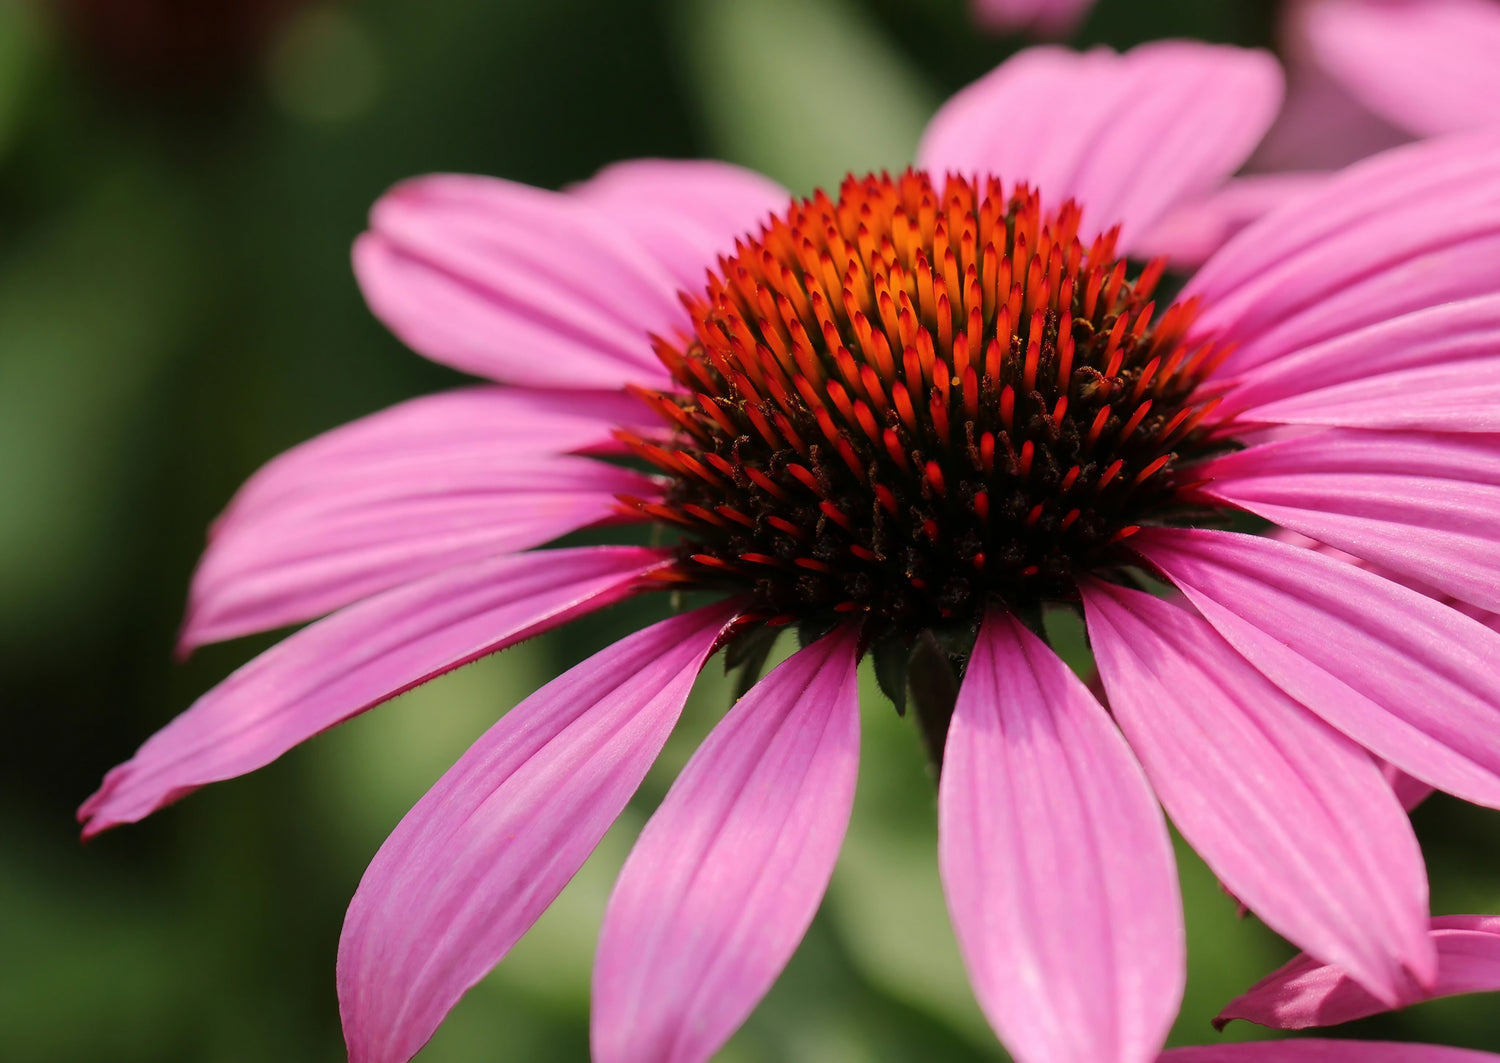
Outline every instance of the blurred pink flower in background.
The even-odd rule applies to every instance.
[[[1284,9],[1282,37],[1289,70],[1289,93],[1283,113],[1251,164],[1261,170],[1333,169],[1404,141],[1500,124],[1500,3],[1495,0],[1291,0]]]
[[[1044,37],[1062,37],[1070,33],[1093,6],[1095,0],[973,0],[972,10],[975,18],[982,27],[995,32],[1031,32]]]
[[[676,722],[698,669],[719,646],[792,621],[809,628],[809,642],[741,698],[700,747],[640,837],[606,910],[594,975],[593,1050],[600,1063],[707,1060],[746,1018],[792,954],[823,896],[850,814],[859,748],[855,666],[867,646],[949,625],[975,638],[948,729],[939,786],[939,865],[959,945],[984,1013],[1021,1063],[1143,1063],[1156,1057],[1180,1001],[1186,960],[1174,862],[1160,803],[1218,876],[1269,925],[1392,1005],[1426,994],[1438,979],[1422,858],[1404,813],[1367,749],[1427,784],[1500,808],[1500,635],[1433,598],[1318,552],[1195,524],[1248,510],[1481,609],[1500,609],[1500,295],[1500,138],[1419,145],[1368,161],[1250,228],[1211,259],[1169,310],[1151,301],[1160,262],[1131,277],[1125,263],[1173,208],[1211,191],[1242,164],[1278,110],[1281,77],[1267,55],[1175,42],[1126,53],[1029,50],[944,105],[923,137],[916,174],[862,178],[802,202],[759,176],[721,164],[632,161],[560,194],[484,177],[434,176],[402,184],[377,203],[354,264],[370,306],[408,345],[439,362],[501,382],[418,399],[326,434],[270,462],[218,519],[194,583],[182,648],[328,615],[251,661],[147,742],[81,809],[87,835],[140,818],[200,786],[258,768],[310,736],[458,665],[646,590],[711,590],[725,599],[633,633],[548,684],[497,722],[404,818],[373,860],[350,908],[339,952],[339,995],[351,1060],[405,1061],[550,904],[630,799]],[[1107,713],[1037,633],[1044,604],[1082,609],[1112,710]],[[575,529],[633,521],[681,529],[677,546],[534,549]],[[1191,605],[1170,603],[1127,586],[1140,571],[1169,579]],[[1177,1060],[1250,1059],[1237,1048],[1180,1050]],[[605,460],[634,453],[653,474]]]
[[[1320,185],[1331,171],[1377,152],[1429,136],[1500,126],[1500,3],[1495,0],[1287,0],[1281,18],[1281,49],[1288,68],[1288,93],[1282,112],[1241,175],[1197,202],[1186,204],[1163,223],[1145,251],[1170,255],[1180,265],[1200,264],[1232,235],[1269,210]]]

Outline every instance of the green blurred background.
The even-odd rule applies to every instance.
[[[344,907],[371,855],[408,806],[496,718],[547,678],[637,622],[628,607],[464,669],[311,742],[254,776],[208,789],[145,822],[80,847],[71,814],[107,769],[269,638],[209,648],[181,667],[169,655],[188,579],[207,523],[251,470],[286,447],[351,418],[459,379],[403,350],[364,310],[346,259],[369,203],[399,177],[434,170],[478,171],[556,187],[623,157],[716,155],[758,167],[801,192],[853,170],[903,165],[935,104],[1023,43],[979,36],[958,0],[379,0],[322,7],[291,0],[0,0],[0,688],[7,739],[0,750],[0,1056],[15,1062],[340,1060],[333,962]],[[914,732],[868,687],[859,804],[829,898],[789,971],[721,1057],[726,1060],[1001,1060],[968,991],[942,908],[934,860],[934,796]],[[634,833],[729,699],[725,682],[710,673],[640,798],[541,924],[457,1009],[421,1058],[430,1061],[586,1059],[588,963],[604,900]],[[1253,919],[1240,921],[1206,869],[1181,851],[1190,933],[1190,991],[1173,1043],[1207,1041],[1216,1007],[1290,953]],[[1439,797],[1418,812],[1438,912],[1500,911],[1500,817]],[[1123,46],[1168,34],[1269,45],[1275,9],[1251,0],[1104,0],[1077,39]],[[1500,1048],[1500,1006],[1477,998],[1429,1005],[1346,1033]]]

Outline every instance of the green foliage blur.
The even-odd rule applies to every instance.
[[[343,911],[369,858],[406,809],[483,730],[536,686],[639,622],[627,606],[462,670],[313,741],[251,777],[212,787],[147,820],[80,846],[72,812],[110,766],[271,638],[246,639],[172,663],[173,635],[205,527],[246,475],[284,448],[359,415],[460,380],[406,351],[365,312],[347,262],[368,205],[396,179],[433,170],[480,171],[556,188],[621,157],[712,155],[756,166],[802,192],[852,170],[903,166],[935,105],[1024,43],[980,36],[959,0],[383,0],[320,6],[286,0],[219,0],[202,6],[154,0],[0,0],[0,696],[7,739],[0,747],[0,1058],[17,1063],[305,1061],[343,1059],[332,970]],[[785,976],[721,1057],[727,1061],[1002,1060],[970,994],[942,907],[934,850],[935,793],[915,734],[867,684],[859,803],[829,899]],[[628,813],[536,930],[459,1006],[421,1058],[429,1062],[586,1059],[589,966],[603,902],[633,837],[691,751],[727,706],[730,688],[711,667],[665,755]],[[1208,1042],[1217,1006],[1291,954],[1286,945],[1236,908],[1194,856],[1180,848],[1191,938],[1189,994],[1173,1043]],[[1438,796],[1417,812],[1438,912],[1500,911],[1500,818]],[[1104,0],[1078,38],[1121,46],[1170,34],[1269,45],[1274,11],[1259,0]],[[1500,1005],[1471,998],[1434,1004],[1340,1032],[1500,1049]],[[214,14],[184,27],[170,17],[199,6]]]

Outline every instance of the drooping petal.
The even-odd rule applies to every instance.
[[[1475,1050],[1411,1043],[1370,1042],[1365,1041],[1304,1039],[1278,1042],[1260,1042],[1177,1048],[1163,1053],[1159,1063],[1495,1063],[1500,1057],[1490,1053]]]
[[[970,978],[982,1007],[1011,1054],[1021,1063],[1147,1063],[1154,1059],[1178,1010],[1185,977],[1185,940],[1176,868],[1164,820],[1140,767],[1103,709],[1061,659],[1009,614],[994,612],[985,618],[962,684],[947,740],[939,789],[939,858],[948,905]]]
[[[1208,497],[1242,508],[1446,594],[1491,611],[1500,610],[1500,444],[1495,437],[1333,429],[1250,448],[1206,463],[1200,473],[1214,481],[1202,489]]]
[[[956,95],[932,118],[918,152],[919,164],[930,171],[999,176],[1007,182],[1029,181],[1053,206],[1073,197],[1083,208],[1084,239],[1119,224],[1123,249],[1129,250],[1171,209],[1206,194],[1240,166],[1273,120],[1283,92],[1279,67],[1267,53],[1184,42],[1157,42],[1119,54],[1101,48],[1082,54],[1051,46],[1026,50]]]
[[[1427,935],[1427,882],[1421,853],[1404,811],[1367,753],[1278,690],[1203,621],[1185,609],[1143,593],[1091,581],[1082,586],[1089,634],[1113,712],[1174,824],[1235,896],[1287,939],[1347,970],[1374,995],[1393,1003],[1409,1000],[1434,978],[1435,955]]]
[[[368,454],[359,459],[360,476],[344,479],[349,464],[325,466],[330,479],[319,488],[234,503],[212,529],[209,545],[194,575],[181,643],[182,649],[306,620],[462,563],[528,549],[595,523],[628,519],[616,501],[619,493],[651,497],[659,492],[653,480],[625,468],[586,458],[456,447],[401,455]]]
[[[1094,0],[973,0],[972,7],[975,19],[984,28],[998,32],[1010,32],[1028,30],[1041,36],[1052,37],[1062,36],[1072,31],[1094,5]]]
[[[678,287],[686,291],[701,292],[705,286],[705,271],[717,265],[719,255],[733,252],[736,238],[757,231],[771,213],[784,210],[793,197],[777,183],[753,171],[719,161],[646,159],[615,163],[569,191],[579,199],[609,211],[618,224],[667,268]]]
[[[1500,432],[1500,393],[1493,381],[1500,372],[1500,296],[1487,295],[1415,311],[1354,330],[1272,361],[1244,375],[1227,395],[1224,409],[1251,423],[1323,425],[1369,428],[1469,432]]]
[[[1491,0],[1400,0],[1394,3],[1365,0],[1316,0],[1303,4],[1296,24],[1319,63],[1368,109],[1418,136],[1429,136],[1498,124],[1495,102],[1500,96],[1500,10]]]
[[[79,812],[86,837],[118,824],[134,821],[204,785],[258,769],[306,739],[409,688],[477,658],[619,600],[641,588],[641,577],[667,560],[661,552],[637,548],[591,547],[501,558],[463,566],[350,607],[291,636],[242,667],[147,741],[131,760],[113,769]]]
[[[459,998],[501,960],[566,885],[628,802],[673,728],[692,685],[730,614],[718,606],[662,621],[605,649],[542,688],[488,730],[406,815],[377,853],[351,902],[340,943],[337,976],[341,1013],[351,1063],[403,1063],[417,1053]]]
[[[1262,537],[1206,530],[1145,529],[1133,540],[1142,556],[1164,573],[1220,633],[1262,674],[1340,731],[1410,775],[1464,799],[1500,808],[1500,634],[1434,599],[1336,559]]]
[[[622,872],[605,913],[593,978],[593,1058],[599,1063],[704,1063],[721,1047],[755,1007],[790,958],[816,912],[831,875],[851,811],[858,763],[857,632],[842,628],[803,649],[751,688],[699,748],[642,834]]]
[[[1312,172],[1287,172],[1249,175],[1229,179],[1200,197],[1183,202],[1170,211],[1141,238],[1135,242],[1134,253],[1141,257],[1167,256],[1176,267],[1194,267],[1200,265],[1242,229],[1265,214],[1318,187],[1328,179],[1328,174]]]
[[[404,182],[385,195],[372,210],[369,229],[354,245],[354,269],[372,311],[406,343],[429,358],[479,376],[524,386],[613,389],[632,382],[668,386],[669,376],[654,356],[648,336],[688,326],[671,273],[604,210],[571,196],[497,179],[457,175],[436,175]]]
[[[1264,216],[1225,245],[1190,281],[1182,297],[1200,296],[1205,304],[1195,332],[1235,346],[1218,373],[1227,380],[1323,341],[1427,307],[1493,293],[1492,279],[1500,268],[1500,183],[1493,178],[1500,165],[1500,135],[1485,133],[1401,147],[1350,167],[1316,190]]]
[[[1331,1026],[1376,1014],[1388,1009],[1342,972],[1303,953],[1229,1004],[1214,1022],[1220,1028],[1237,1018],[1272,1027],[1290,1029]],[[1431,921],[1431,934],[1438,956],[1438,978],[1428,998],[1483,992],[1500,992],[1500,916],[1488,915],[1435,916]]]

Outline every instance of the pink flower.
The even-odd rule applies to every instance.
[[[1223,881],[1271,926],[1391,1004],[1425,993],[1437,977],[1421,851],[1371,752],[1427,784],[1500,807],[1500,635],[1444,604],[1356,566],[1253,535],[1198,527],[1245,510],[1487,609],[1500,605],[1500,457],[1497,139],[1437,142],[1374,159],[1249,229],[1208,263],[1169,310],[1151,301],[1160,263],[1134,275],[1124,260],[1173,206],[1209,191],[1239,166],[1277,110],[1279,73],[1263,54],[1166,43],[1125,54],[1030,50],[948,102],[926,131],[916,172],[846,180],[836,195],[796,201],[761,178],[715,163],[626,162],[563,194],[475,177],[424,177],[382,198],[355,250],[356,272],[377,315],[431,358],[504,383],[422,398],[335,431],[279,457],[250,480],[217,523],[193,588],[183,647],[330,614],[243,667],[145,744],[82,808],[86,834],[140,818],[199,786],[258,768],[300,741],[443,671],[648,589],[715,590],[723,600],[636,632],[555,680],[498,721],[405,817],[375,858],[350,906],[337,979],[352,1060],[407,1060],[555,897],[629,799],[674,724],[698,669],[718,646],[796,621],[810,641],[736,704],[696,754],[644,831],[608,903],[595,967],[593,1045],[600,1062],[707,1060],[751,1011],[795,948],[824,892],[850,811],[858,748],[855,664],[867,646],[887,663],[926,652],[915,708],[941,759],[938,848],[951,915],[980,1005],[1021,1063],[1154,1060],[1178,1007],[1184,974],[1182,913],[1162,806]],[[1105,711],[1039,634],[1044,608],[1084,613],[1112,711]],[[676,528],[677,546],[531,550],[572,529],[626,520]],[[1188,605],[1132,588],[1144,574],[1170,580]],[[649,475],[603,460],[627,452],[655,470]],[[934,631],[966,661],[961,684]]]
[[[1287,0],[1280,35],[1289,73],[1289,90],[1284,109],[1249,162],[1247,172],[1198,199],[1185,201],[1163,220],[1138,251],[1169,256],[1178,265],[1197,266],[1229,238],[1268,211],[1320,185],[1329,171],[1415,139],[1500,125],[1500,0]],[[974,0],[974,18],[984,27],[999,31],[1030,30],[1042,36],[1066,36],[1093,5],[1089,0]]]
[[[998,32],[1028,31],[1043,37],[1062,37],[1071,32],[1093,6],[1095,0],[973,0],[972,9],[975,20],[984,28]]]
[[[1377,1000],[1344,973],[1303,954],[1263,980],[1227,1006],[1214,1024],[1221,1028],[1234,1019],[1243,1019],[1271,1027],[1291,1029],[1336,1025],[1390,1010],[1387,1004]],[[1431,935],[1439,962],[1437,980],[1423,999],[1481,992],[1500,992],[1500,916],[1486,915],[1437,916],[1431,920]]]
[[[1500,126],[1500,3],[1495,0],[1290,0],[1284,7],[1280,37],[1288,69],[1289,93],[1281,114],[1247,166],[1247,173],[1197,201],[1186,204],[1162,224],[1147,249],[1184,264],[1200,264],[1228,238],[1267,211],[1320,185],[1328,172],[1378,152],[1423,137]]]
[[[1255,158],[1257,168],[1284,170],[1334,168],[1371,153],[1412,139],[1500,125],[1500,65],[1494,61],[1500,46],[1500,3],[1495,0],[1294,0],[1286,6],[1282,34],[1290,68],[1290,92],[1286,109]]]

